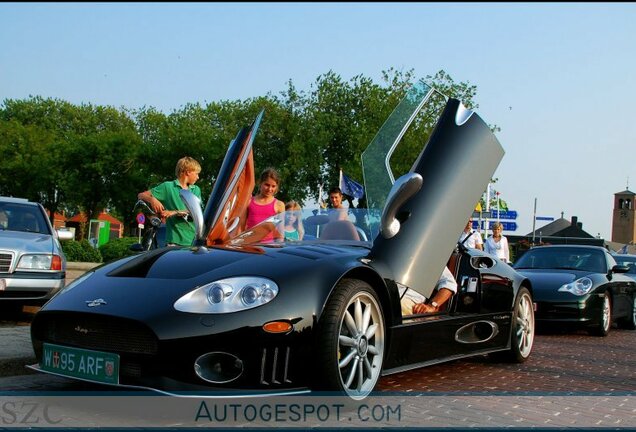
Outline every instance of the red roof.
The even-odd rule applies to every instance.
[[[54,216],[54,220],[57,221],[65,221],[67,220],[65,216],[59,213],[55,212]],[[50,216],[50,212],[47,208],[46,210],[47,216],[51,217]]]
[[[108,221],[112,223],[110,224],[119,224],[123,223],[109,214],[104,212],[101,212],[97,219],[99,220]],[[69,222],[78,222],[83,223],[87,222],[87,219],[85,214],[84,213],[80,213],[67,220]]]

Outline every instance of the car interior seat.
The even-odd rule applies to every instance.
[[[321,239],[328,240],[348,240],[359,241],[360,237],[357,231],[355,225],[351,221],[345,220],[341,220],[337,221],[332,221],[325,225],[323,230],[320,236]]]
[[[457,252],[453,252],[450,256],[446,266],[455,278],[458,284],[458,290],[460,285],[461,281],[460,275],[458,274],[459,270],[459,265],[461,254]],[[446,303],[439,311],[445,311],[450,310],[457,296],[456,292]]]

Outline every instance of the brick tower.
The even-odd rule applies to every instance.
[[[632,242],[636,242],[636,194],[628,189],[614,194],[614,204],[612,226],[611,241],[626,244]]]

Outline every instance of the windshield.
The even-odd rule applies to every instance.
[[[447,98],[421,81],[412,87],[384,124],[362,155],[362,163],[366,198],[368,207],[368,215],[370,235],[371,239],[375,238],[379,232],[380,217],[389,193],[396,179],[409,172],[428,141],[446,103]]]
[[[10,231],[30,232],[42,234],[51,234],[49,227],[45,219],[43,214],[38,207],[34,205],[30,205],[11,203],[0,203],[0,230],[4,229]]]
[[[600,273],[607,273],[607,264],[603,252],[598,250],[585,249],[581,248],[538,248],[529,250],[512,266],[516,269],[561,269],[585,271]]]
[[[295,242],[330,241],[365,244],[370,247],[379,232],[381,214],[390,191],[396,179],[411,170],[428,141],[433,130],[447,102],[448,98],[421,81],[410,87],[403,99],[385,122],[370,144],[361,156],[367,209],[348,208],[342,211],[318,209],[305,209],[299,213],[295,212],[280,213],[262,222],[231,240],[229,244],[270,244]],[[294,232],[289,224],[286,229],[284,224],[293,218],[301,227]]]
[[[260,244],[264,245],[289,244],[320,242],[333,242],[341,244],[350,244],[364,246],[370,246],[370,232],[366,209],[345,209],[341,210],[305,209],[301,211],[294,211],[290,210],[274,215],[253,227],[245,231],[230,241],[230,245]]]

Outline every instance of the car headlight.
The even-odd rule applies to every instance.
[[[174,304],[175,309],[182,312],[212,314],[230,313],[253,308],[266,304],[276,297],[278,290],[276,283],[268,279],[260,277],[235,277],[212,282],[197,288],[178,299]]]
[[[52,270],[57,271],[62,270],[62,261],[60,255],[48,254],[26,254],[21,257],[16,270]]]
[[[560,292],[569,292],[575,295],[580,296],[587,294],[592,289],[593,283],[591,279],[587,277],[583,277],[570,283],[561,286],[558,290]]]

